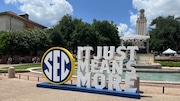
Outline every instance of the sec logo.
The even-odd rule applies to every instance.
[[[60,47],[53,47],[51,48],[45,52],[42,58],[41,63],[41,68],[44,75],[47,80],[51,83],[62,84],[68,81],[72,76],[74,72],[74,66],[75,68],[74,59],[72,55],[69,51],[64,48]]]

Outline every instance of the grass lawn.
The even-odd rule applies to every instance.
[[[162,66],[175,67],[180,67],[180,62],[167,61],[156,61],[156,62],[161,64]]]
[[[20,64],[22,65],[12,66],[16,69],[26,69],[34,67],[40,67],[40,64]],[[3,67],[5,68],[1,68],[4,69],[8,69],[10,67]]]
[[[40,67],[40,64],[19,64],[21,65],[13,66],[14,67],[16,72],[29,72],[29,71],[25,69],[36,67]],[[5,72],[7,72],[9,67],[4,67],[0,69],[0,73]]]

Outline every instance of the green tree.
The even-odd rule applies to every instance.
[[[116,29],[118,29],[116,25],[112,22],[108,22],[107,20],[102,21],[98,21],[95,19],[94,18],[92,26],[94,30],[94,32],[99,33],[101,37],[99,37],[101,42],[101,45],[106,45],[111,46],[109,45],[118,46],[120,43],[120,39],[118,35],[118,30]]]
[[[76,50],[76,47],[80,45],[89,45],[93,46],[104,45],[114,45],[116,46],[120,44],[120,40],[118,34],[117,27],[113,22],[109,22],[105,20],[104,21],[100,21],[94,20],[92,24],[87,23],[82,21],[82,19],[74,18],[68,15],[65,15],[59,22],[59,23],[50,29],[49,28],[48,32],[52,41],[52,46],[61,46],[67,48],[67,49],[72,51]]]
[[[29,41],[30,45],[29,43],[30,47],[30,49],[35,52],[39,51],[43,51],[51,47],[51,45],[50,47],[52,40],[51,42],[50,36],[46,31],[42,30],[26,30],[27,32],[26,31],[27,35],[29,33],[30,36],[31,34]]]
[[[11,31],[10,33],[11,41],[12,39],[11,43],[11,47],[13,47],[13,55],[14,53],[17,54],[24,54],[22,55],[27,54],[29,53],[30,45],[29,41],[31,36],[32,35],[28,34],[24,31]]]
[[[63,37],[60,31],[52,29],[50,29],[46,32],[49,33],[50,38],[52,42],[51,41],[51,46],[54,47],[58,46],[65,45],[65,43],[63,39]]]
[[[27,55],[31,52],[35,52],[36,53],[37,51],[44,50],[48,48],[49,48],[51,42],[49,37],[47,33],[45,31],[41,30],[33,30],[27,29],[29,30],[13,31],[7,32],[7,33],[3,35],[1,42],[5,44],[3,45],[4,44],[0,44],[4,47],[6,47],[6,51],[9,51],[8,55],[10,53],[12,55],[16,54],[17,56],[17,54],[22,55]]]
[[[75,29],[73,33],[73,43],[77,45],[81,45],[84,46],[89,45],[93,46],[94,45],[98,45],[99,41],[99,35],[98,35],[99,33],[94,32],[94,31],[89,23],[82,22],[78,24],[77,24]]]
[[[73,33],[75,29],[75,27],[78,23],[82,22],[81,20],[76,18],[74,19],[69,15],[65,15],[64,17],[60,19],[58,24],[47,30],[47,33],[49,33],[51,41],[52,41],[51,46],[58,46],[66,48],[69,50],[74,50],[74,48],[76,44],[74,43],[73,42]]]
[[[72,38],[72,34],[75,29],[75,26],[73,22],[73,18],[69,15],[65,15],[59,22],[58,24],[51,29],[52,33],[51,32],[51,37],[52,39],[56,37],[54,36],[56,36],[61,39],[62,39],[62,41],[52,40],[54,44],[55,43],[57,45],[64,47],[70,50],[72,49],[72,40],[71,42]]]
[[[4,53],[4,54],[8,53],[9,50],[13,50],[10,48],[12,48],[10,44],[11,44],[11,38],[8,32],[2,31],[0,33],[0,53]]]
[[[150,49],[156,51],[162,51],[168,48],[171,48],[175,50],[179,50],[177,49],[180,48],[180,42],[179,44],[180,36],[180,22],[179,18],[175,18],[174,16],[170,16],[166,17],[159,16],[159,17],[155,19],[151,22],[151,26],[157,26],[154,28],[150,29],[149,34],[150,32]]]

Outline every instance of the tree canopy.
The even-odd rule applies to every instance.
[[[95,46],[102,45],[106,45],[110,46],[111,45],[116,46],[120,44],[120,39],[118,35],[118,33],[117,26],[111,22],[106,21],[108,20],[98,21],[94,19],[92,24],[86,23],[88,22],[83,22],[82,19],[74,18],[68,15],[65,15],[59,22],[57,25],[50,29],[49,30],[49,31],[51,38],[53,44],[60,46],[62,46],[70,50],[74,50],[77,46],[84,46],[88,45]],[[57,38],[62,39],[58,41],[53,39]]]
[[[171,16],[165,17],[160,16],[158,17],[152,21],[150,25],[153,26],[155,26],[155,28],[151,28],[149,32],[150,36],[150,49],[156,51],[161,51],[161,53],[164,49],[165,50],[169,48],[173,49],[177,51],[180,47],[180,17],[176,18],[173,16]]]
[[[3,52],[5,54],[12,54],[10,55],[15,54],[26,55],[30,53],[31,51],[35,52],[49,48],[51,41],[48,34],[46,33],[44,32],[46,31],[40,30],[33,30],[27,29],[29,30],[14,31],[4,32],[0,32],[0,48],[1,52]]]

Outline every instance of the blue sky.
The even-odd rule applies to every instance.
[[[137,11],[132,8],[132,0],[127,0],[124,2],[121,1],[123,0],[68,0],[72,5],[74,10],[72,15],[78,18],[82,18],[83,20],[84,21],[89,22],[91,23],[94,18],[98,20],[105,20],[112,21],[117,24],[119,24],[121,22],[125,23],[130,24],[130,20],[129,22],[130,16],[129,11],[132,10]]]
[[[73,16],[73,17],[80,18],[85,22],[92,23],[93,19],[113,21],[118,27],[119,32],[122,32],[124,35],[135,34],[135,27],[137,18],[139,14],[138,10],[143,9],[145,9],[145,15],[147,18],[147,25],[148,27],[153,18],[154,19],[159,16],[163,16],[174,15],[177,17],[180,16],[180,0],[0,0],[0,12],[8,11],[12,11],[18,14],[28,13],[30,17],[30,19],[44,25],[48,27],[50,27],[56,24],[65,14],[69,14]]]

